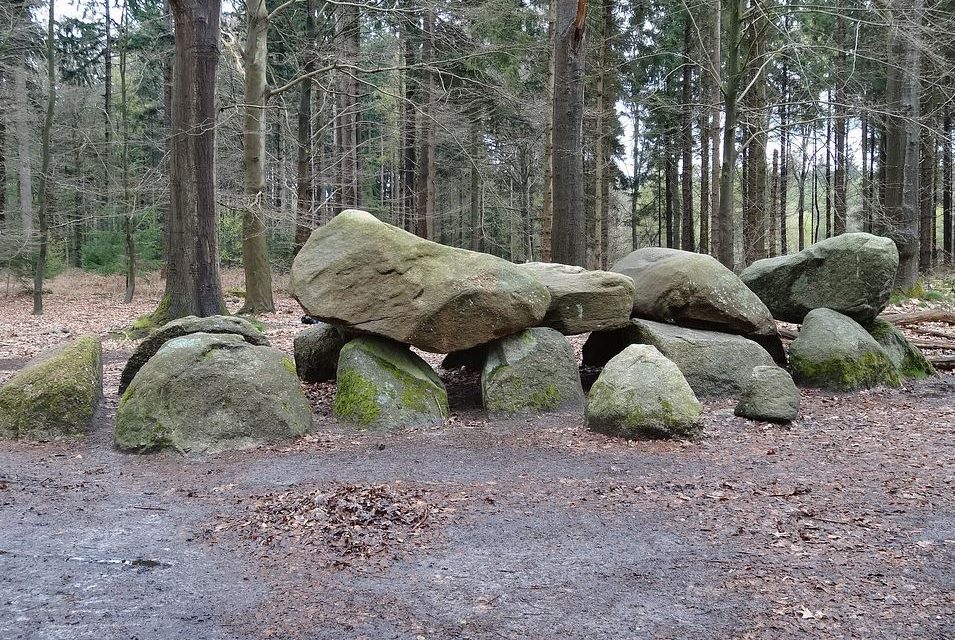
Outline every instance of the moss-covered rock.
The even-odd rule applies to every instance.
[[[258,346],[269,346],[268,339],[248,320],[233,316],[221,316],[200,317],[191,316],[184,317],[167,323],[152,331],[138,346],[129,359],[121,375],[119,388],[121,394],[128,387],[141,367],[160,350],[167,341],[187,335],[197,333],[220,334],[233,334],[239,336],[250,344]]]
[[[735,409],[735,415],[755,420],[785,423],[792,421],[798,416],[800,401],[799,391],[789,373],[779,367],[771,366],[759,366],[754,368],[740,400]]]
[[[919,379],[937,375],[936,370],[920,351],[908,341],[899,329],[887,321],[877,319],[868,325],[867,330],[872,337],[880,344],[902,377],[913,379]]]
[[[216,452],[290,440],[305,433],[311,424],[311,409],[295,374],[294,362],[280,352],[268,347],[249,344],[240,335],[192,333],[168,341],[142,367],[122,396],[119,404],[114,440],[120,450],[141,453],[169,449],[185,453]]]
[[[526,270],[495,256],[454,248],[431,242],[380,221],[367,212],[348,209],[314,231],[292,263],[290,290],[309,314],[330,323],[393,339],[435,353],[447,353],[475,346],[541,323],[550,304],[550,295],[546,287]]]
[[[748,287],[754,291],[777,319],[798,323],[813,309],[827,308],[843,314],[862,324],[870,322],[884,309],[889,300],[899,262],[898,250],[891,239],[864,233],[846,233],[818,242],[798,253],[756,261],[742,272],[741,277]]]
[[[739,397],[754,367],[773,365],[774,361],[770,354],[758,344],[742,336],[728,333],[688,328],[635,318],[628,327],[617,332],[595,333],[591,335],[584,347],[584,364],[599,366],[630,344],[640,343],[654,345],[661,354],[676,364],[698,397]]]
[[[431,426],[443,423],[449,413],[447,393],[442,382],[429,365],[406,346],[382,338],[360,337],[347,343],[341,350],[338,365],[336,394],[333,407],[334,415],[341,421],[366,429],[389,431],[408,426]]]
[[[655,347],[648,345],[631,345],[609,361],[591,389],[587,400],[586,411],[587,425],[593,431],[631,439],[687,437],[697,434],[702,407],[682,374],[675,364],[663,356]]]
[[[295,337],[293,346],[295,362],[298,376],[305,382],[321,382],[335,379],[337,370],[339,354],[346,341],[341,332],[335,327],[325,323],[319,322],[306,327]]]
[[[541,327],[526,330],[499,340],[488,346],[488,353],[482,371],[481,382],[483,403],[486,410],[493,414],[536,414],[571,411],[582,413],[585,400],[573,349],[564,336],[554,329]]]
[[[839,391],[848,391],[883,386],[898,387],[900,383],[899,372],[883,348],[863,327],[849,317],[829,309],[815,309],[808,313],[797,337],[790,346],[790,364],[793,377],[797,384]]]
[[[93,336],[83,336],[71,342],[47,350],[29,362],[0,388],[0,438],[43,439],[84,434],[88,428],[102,395],[102,350],[100,340]]]
[[[574,335],[594,331],[604,331],[623,327],[628,323],[633,303],[634,290],[633,281],[627,276],[611,272],[585,269],[581,267],[552,263],[526,263],[518,266],[530,273],[544,284],[550,293],[551,299],[549,307],[541,325],[552,328],[566,335]]]

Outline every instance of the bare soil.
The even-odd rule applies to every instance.
[[[31,318],[27,298],[0,300],[0,381],[43,347],[87,331],[105,336],[107,396],[88,436],[80,441],[0,444],[0,639],[218,639],[663,638],[955,638],[955,375],[894,389],[842,395],[805,391],[801,418],[787,428],[735,418],[732,402],[706,402],[705,435],[693,442],[624,442],[589,433],[575,416],[489,422],[479,410],[474,376],[446,373],[455,416],[441,428],[386,434],[354,433],[329,417],[330,384],[306,388],[315,406],[314,430],[291,446],[193,458],[120,454],[110,445],[118,378],[133,343],[108,333],[156,303],[148,296],[132,310],[118,302],[112,289],[54,282],[44,319]],[[278,313],[265,317],[273,344],[287,351],[298,324],[298,309],[283,295]]]

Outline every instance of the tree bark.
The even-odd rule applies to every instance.
[[[51,0],[48,7],[48,21],[46,51],[48,91],[45,118],[42,131],[41,144],[41,170],[38,199],[39,251],[34,277],[33,315],[43,314],[43,287],[48,247],[48,211],[50,199],[51,183],[50,175],[51,169],[51,135],[54,119],[56,96],[54,43],[54,12],[55,2]]]
[[[18,184],[21,224],[24,240],[28,242],[33,234],[34,224],[32,174],[32,165],[30,111],[29,98],[26,86],[26,70],[24,64],[16,65],[14,73],[14,81],[17,103],[15,109],[15,120],[18,154]]]
[[[314,178],[312,164],[312,80],[301,82],[298,115],[297,148],[297,188],[296,221],[293,254],[297,254],[308,238],[314,225]],[[308,45],[305,55],[303,73],[307,75],[315,72],[315,57],[312,49],[317,46],[316,33],[315,0],[306,0],[306,29],[305,38]]]
[[[122,128],[122,177],[126,266],[126,288],[123,301],[127,304],[131,303],[135,294],[136,278],[136,256],[134,212],[135,204],[130,185],[129,167],[130,163],[129,142],[129,90],[127,73],[128,67],[128,45],[129,7],[124,5],[121,21],[120,74]]]
[[[944,117],[944,125],[942,175],[943,186],[942,191],[943,225],[943,248],[945,264],[951,266],[955,261],[955,229],[953,229],[953,154],[952,150],[953,138],[953,129],[951,112],[947,110]]]
[[[730,269],[735,269],[734,240],[734,220],[735,192],[734,187],[736,172],[737,150],[736,144],[737,112],[740,78],[740,30],[745,0],[729,0],[728,22],[726,26],[728,51],[727,72],[723,93],[725,102],[725,111],[721,168],[719,190],[718,226],[719,233],[718,260]]]
[[[711,0],[711,4],[708,4],[709,26],[708,58],[710,66],[710,79],[708,104],[710,123],[711,167],[710,190],[710,204],[709,208],[711,221],[710,228],[711,245],[710,250],[714,256],[720,256],[720,237],[721,233],[719,212],[721,193],[720,178],[722,170],[720,156],[721,128],[721,111],[720,107],[721,91],[721,48],[722,12],[720,0]]]
[[[268,257],[265,218],[265,205],[267,201],[265,162],[266,156],[266,103],[267,99],[266,78],[268,55],[268,38],[269,16],[265,0],[246,0],[247,33],[242,55],[245,69],[244,94],[243,156],[246,205],[243,214],[242,254],[245,285],[245,301],[240,313],[257,314],[274,312],[271,273]]]
[[[206,316],[224,313],[225,307],[220,284],[216,227],[214,154],[215,150],[215,81],[219,50],[219,30],[222,0],[170,0],[174,22],[176,50],[172,94],[172,145],[170,161],[171,206],[169,215],[170,241],[165,295],[153,318],[158,323],[187,315]]]
[[[340,210],[360,207],[358,135],[358,125],[360,109],[358,81],[354,70],[348,69],[339,72],[339,130],[340,152],[339,158],[340,174],[340,191],[339,196]],[[351,3],[342,3],[337,5],[339,28],[343,39],[342,43],[344,62],[353,65],[357,65],[360,48],[360,19],[359,4]]]
[[[543,262],[551,262],[552,254],[553,207],[554,183],[553,179],[554,161],[554,104],[555,94],[554,90],[555,66],[556,0],[548,0],[548,65],[547,96],[545,116],[543,202],[541,217],[541,249]]]
[[[693,92],[693,65],[691,61],[693,57],[692,21],[689,9],[687,9],[684,30],[684,57],[681,92],[681,117],[682,121],[681,125],[681,171],[682,210],[681,219],[681,249],[688,251],[695,251],[696,247],[694,235],[693,194],[693,108],[692,100]]]
[[[835,41],[836,50],[835,69],[835,78],[836,86],[834,112],[834,140],[835,148],[833,185],[834,199],[834,233],[838,235],[847,232],[847,128],[848,124],[846,89],[847,81],[845,38],[845,21],[841,6],[837,6]]]
[[[554,213],[552,247],[552,258],[561,263],[586,267],[586,223],[584,203],[583,146],[583,102],[587,0],[556,0],[555,64],[554,135]]]
[[[890,57],[887,71],[886,94],[887,105],[885,167],[885,219],[882,225],[882,234],[892,238],[899,249],[900,261],[895,284],[896,289],[905,291],[914,286],[918,276],[919,241],[919,126],[921,85],[920,80],[920,50],[911,40],[914,35],[902,29],[898,21],[910,20],[915,28],[920,25],[925,0],[915,0],[912,10],[900,0],[893,3],[893,22],[889,36]]]

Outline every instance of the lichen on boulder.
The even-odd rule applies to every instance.
[[[338,365],[336,393],[333,406],[334,416],[344,422],[364,429],[387,431],[416,426],[432,426],[442,424],[449,414],[447,395],[444,385],[429,365],[406,346],[389,340],[371,337],[359,337],[347,343],[341,350]]]
[[[114,436],[115,446],[124,451],[144,453],[167,449],[185,453],[219,452],[287,441],[304,434],[311,424],[311,408],[298,380],[292,360],[273,348],[249,344],[240,335],[193,333],[166,342],[142,367],[120,399]]]
[[[482,400],[485,408],[489,413],[498,415],[533,414],[574,411],[582,413],[585,401],[576,360],[573,349],[565,337],[554,329],[540,327],[526,330],[499,340],[489,345],[481,377]]]
[[[162,346],[170,340],[187,335],[197,333],[238,335],[249,344],[260,346],[269,346],[268,340],[252,323],[242,317],[217,315],[205,317],[188,316],[171,321],[152,331],[137,347],[129,359],[122,372],[119,387],[120,393],[124,392],[142,366],[159,351]]]
[[[632,280],[627,275],[597,270],[588,270],[581,267],[554,263],[533,262],[517,265],[539,279],[547,288],[551,297],[550,305],[540,325],[552,328],[566,335],[574,335],[594,331],[604,331],[623,327],[628,323],[633,305],[634,288]]]
[[[845,233],[816,243],[797,253],[756,261],[744,270],[740,277],[768,307],[774,318],[799,324],[812,309],[827,308],[843,314],[862,324],[870,322],[883,310],[888,302],[899,264],[898,250],[891,239],[866,233]]]
[[[296,256],[291,270],[290,291],[309,314],[327,322],[404,343],[435,353],[448,353],[473,347],[540,323],[550,305],[550,295],[545,285],[527,271],[499,257],[433,243],[384,222],[364,211],[346,210],[316,230]]]
[[[586,406],[587,425],[591,430],[609,435],[632,439],[645,439],[694,436],[699,432],[699,423],[702,407],[683,375],[674,363],[663,356],[653,345],[634,344],[628,347],[608,362],[590,390]]]
[[[839,391],[850,391],[880,386],[899,387],[900,383],[899,372],[881,345],[860,325],[849,317],[829,309],[813,309],[807,314],[797,337],[790,346],[790,364],[794,380],[801,385]]]
[[[902,377],[913,379],[920,379],[938,375],[933,365],[929,362],[918,348],[911,344],[901,331],[891,323],[878,318],[868,325],[867,330],[872,337],[880,344]]]
[[[29,362],[0,387],[0,438],[42,439],[80,435],[86,432],[102,396],[102,347],[98,337],[88,335],[45,351]]]

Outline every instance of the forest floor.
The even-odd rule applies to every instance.
[[[168,455],[121,455],[110,445],[119,374],[135,343],[113,333],[156,306],[162,284],[145,283],[135,304],[123,306],[120,280],[73,274],[52,281],[43,318],[32,317],[28,296],[0,297],[0,382],[45,347],[87,331],[104,337],[106,398],[88,437],[74,442],[0,443],[0,639],[288,639],[815,638],[955,639],[955,376],[950,374],[901,388],[844,395],[805,391],[801,418],[786,428],[735,418],[732,402],[706,402],[704,435],[697,441],[624,442],[591,433],[573,416],[489,422],[481,413],[474,376],[447,374],[453,415],[446,426],[387,435],[356,433],[338,426],[330,415],[331,384],[306,387],[315,408],[314,431],[292,446],[192,458]],[[302,311],[282,292],[278,312],[263,318],[274,346],[289,351]]]

